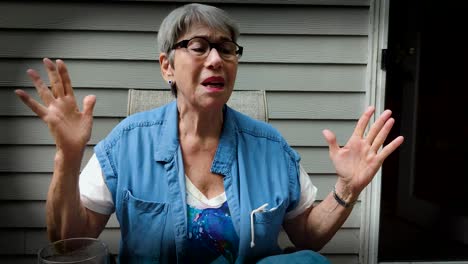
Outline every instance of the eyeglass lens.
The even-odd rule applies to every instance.
[[[227,41],[219,43],[210,43],[206,40],[202,38],[193,38],[188,42],[187,47],[188,51],[194,55],[199,56],[206,56],[209,52],[211,47],[216,49],[221,56],[226,59],[231,59],[237,56],[237,46],[233,42]]]

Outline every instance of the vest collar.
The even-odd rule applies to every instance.
[[[154,154],[154,157],[157,162],[169,162],[175,155],[176,150],[179,145],[178,128],[178,112],[176,99],[165,107],[163,128],[161,130],[161,143],[156,146]]]
[[[225,105],[223,109],[224,116],[223,121],[223,126],[218,146],[211,168],[211,172],[216,174],[227,175],[231,170],[231,166],[233,162],[236,158],[237,140],[237,131],[238,129],[236,120],[235,113],[231,108]]]

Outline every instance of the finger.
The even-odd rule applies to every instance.
[[[337,143],[335,134],[331,131],[326,129],[322,131],[322,133],[326,140],[329,146],[329,148],[330,156],[334,156],[337,151],[339,150],[339,146]]]
[[[95,95],[87,95],[83,100],[83,114],[88,116],[92,116],[93,114],[94,107],[96,102],[96,98]]]
[[[41,118],[47,114],[47,108],[42,105],[35,100],[24,91],[20,89],[16,89],[18,90],[15,90],[15,94],[21,99],[23,103],[27,105],[33,112]]]
[[[372,144],[371,147],[371,151],[377,152],[384,143],[389,133],[395,122],[395,121],[392,117],[385,122],[385,123],[383,127],[379,132]]]
[[[54,99],[53,95],[47,86],[42,80],[39,75],[35,70],[29,69],[28,68],[27,73],[27,74],[31,80],[32,80],[37,92],[39,96],[46,106],[48,106]]]
[[[375,138],[390,117],[392,113],[390,110],[385,110],[387,111],[384,111],[373,125],[372,125],[370,130],[366,138],[370,145],[371,144],[372,145]]]
[[[71,80],[66,66],[64,62],[61,60],[56,60],[56,63],[59,74],[62,81],[62,83],[64,90],[64,94],[66,95],[70,95],[74,97],[74,92],[71,84]]]
[[[373,113],[375,109],[374,107],[370,106],[369,106],[363,114],[358,121],[354,131],[353,134],[355,136],[362,138],[364,134],[364,132]]]
[[[47,71],[49,79],[52,92],[55,98],[64,96],[64,89],[62,83],[62,81],[58,72],[56,66],[50,59],[44,57],[43,62]]]
[[[402,136],[400,136],[396,138],[391,142],[385,146],[379,154],[381,160],[384,160],[392,153],[404,142],[404,137]]]

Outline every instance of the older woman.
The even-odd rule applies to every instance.
[[[226,106],[234,87],[238,63],[244,49],[236,43],[239,33],[237,26],[223,10],[207,5],[189,4],[172,11],[164,20],[158,33],[161,72],[176,97],[175,101],[162,107],[130,116],[123,121],[103,140],[95,147],[95,153],[79,176],[84,149],[90,138],[92,125],[92,114],[96,99],[92,96],[84,97],[82,113],[78,109],[64,61],[43,59],[51,84],[51,90],[44,84],[35,70],[28,70],[43,104],[38,103],[22,90],[16,90],[17,94],[48,126],[56,142],[55,168],[47,200],[47,223],[49,238],[53,240],[81,236],[97,237],[104,228],[111,214],[115,211],[121,227],[120,258],[130,257],[163,262],[203,262],[222,261],[230,263],[252,261],[282,253],[277,244],[278,233],[283,225],[294,245],[302,249],[319,250],[328,242],[347,218],[359,194],[372,179],[386,157],[403,142],[400,136],[379,151],[394,122],[389,111],[385,111],[371,127],[366,137],[364,133],[374,109],[370,107],[360,118],[353,134],[347,144],[340,149],[332,132],[324,129],[323,135],[329,144],[331,160],[335,166],[338,177],[334,190],[317,206],[313,206],[316,190],[299,163],[300,158],[276,130],[267,124],[252,119]],[[294,256],[325,261],[310,250]]]

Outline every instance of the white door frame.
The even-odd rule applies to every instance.
[[[386,72],[381,69],[382,53],[382,49],[387,49],[389,6],[389,0],[371,0],[369,12],[369,38],[368,42],[369,52],[367,72],[366,103],[369,105],[374,105],[376,109],[376,113],[380,113],[384,110],[385,102],[385,94]],[[364,206],[362,206],[362,213],[360,235],[360,241],[359,262],[365,264],[377,264],[379,233],[380,205],[381,193],[381,170],[379,170],[373,180],[365,190],[363,197]],[[378,114],[374,114],[371,121],[373,122]]]

